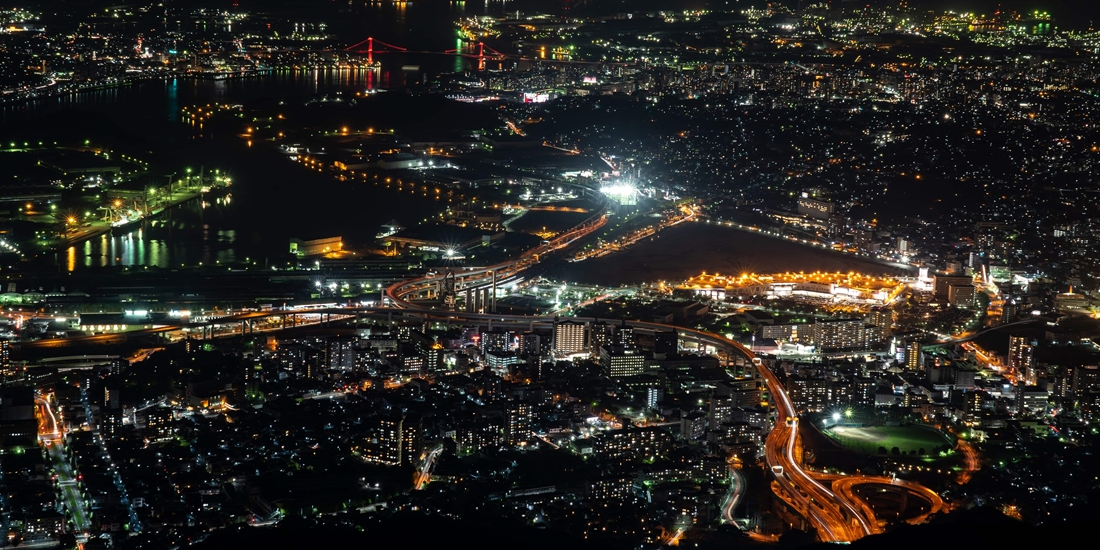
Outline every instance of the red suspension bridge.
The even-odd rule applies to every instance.
[[[487,46],[482,42],[477,43],[478,49],[477,53],[465,52],[455,49],[442,51],[412,50],[383,42],[372,37],[368,37],[367,39],[347,47],[345,51],[367,54],[368,64],[374,66],[374,53],[406,53],[451,55],[479,59],[479,68],[483,69],[486,60],[502,60],[509,57],[519,58],[519,56],[510,56]],[[375,51],[375,44],[382,48]],[[366,50],[361,48],[366,43]]]

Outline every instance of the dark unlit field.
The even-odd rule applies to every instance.
[[[870,275],[902,275],[904,270],[889,264],[739,229],[702,222],[688,222],[666,230],[623,251],[595,259],[574,263],[560,262],[547,275],[552,278],[580,283],[612,286],[660,281],[681,281],[702,272],[730,274],[743,272],[770,273],[793,271],[853,271]]]

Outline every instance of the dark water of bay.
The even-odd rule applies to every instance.
[[[125,135],[131,141],[148,141],[151,149],[169,152],[168,171],[186,167],[227,172],[234,179],[230,200],[195,201],[176,207],[139,230],[95,238],[44,260],[43,266],[72,270],[116,266],[172,266],[253,261],[262,262],[286,259],[289,238],[343,237],[349,246],[369,246],[381,225],[395,219],[408,227],[447,206],[429,198],[367,184],[335,181],[331,176],[304,170],[270,147],[248,147],[244,141],[229,135],[199,134],[179,120],[182,106],[205,103],[247,103],[268,100],[293,102],[333,93],[374,89],[400,89],[417,84],[427,75],[476,69],[476,60],[428,53],[379,54],[382,71],[325,69],[282,70],[260,77],[215,81],[183,78],[151,81],[16,104],[0,105],[0,124],[32,124],[63,118],[81,131],[79,120],[86,120],[89,133],[109,125],[113,134]],[[496,1],[483,3],[447,2],[365,4],[331,22],[349,44],[367,36],[431,52],[459,47],[453,22],[461,16],[502,13],[516,4]],[[406,65],[417,65],[418,70],[404,70]],[[335,17],[329,11],[316,17]]]

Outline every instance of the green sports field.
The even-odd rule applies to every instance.
[[[954,440],[949,435],[930,429],[912,426],[889,427],[885,426],[861,427],[849,427],[837,426],[824,431],[828,436],[848,450],[869,454],[878,454],[883,447],[889,455],[896,446],[902,454],[912,454],[924,448],[925,454],[934,454],[933,448],[954,447]]]

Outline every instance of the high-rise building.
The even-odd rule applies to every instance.
[[[918,371],[923,368],[923,359],[922,344],[918,341],[913,341],[908,343],[905,350],[905,361],[907,370]]]
[[[540,381],[544,379],[544,370],[543,372],[544,363],[542,355],[533,353],[525,356],[525,358],[523,362],[533,375],[535,380]]]
[[[121,376],[112,376],[107,377],[102,383],[103,389],[103,400],[101,406],[104,410],[115,410],[121,408],[121,398],[122,380]]]
[[[424,358],[424,367],[427,372],[432,373],[437,372],[443,369],[445,351],[442,344],[434,342],[421,353]]]
[[[951,286],[973,285],[973,277],[967,276],[935,275],[933,278],[933,289],[936,300],[949,300],[949,291]]]
[[[33,390],[26,386],[5,387],[0,394],[0,450],[5,450],[21,447],[25,448],[33,446],[38,441],[38,425],[35,414],[35,400]]]
[[[956,389],[973,389],[975,386],[975,382],[977,378],[977,372],[972,370],[956,369],[954,372],[954,377],[953,384]]]
[[[646,358],[643,351],[633,346],[613,345],[604,345],[600,350],[600,364],[606,376],[613,379],[618,379],[633,376],[644,373],[646,368]]]
[[[507,371],[509,366],[523,363],[517,354],[513,352],[497,351],[485,353],[485,364],[495,371]]]
[[[511,347],[511,334],[507,331],[499,329],[481,333],[480,347],[482,353],[497,352],[502,352],[509,351]]]
[[[829,381],[824,379],[806,378],[795,375],[787,377],[787,390],[790,398],[797,410],[811,412],[820,412],[832,403],[832,394]]]
[[[620,345],[629,346],[636,345],[634,327],[628,325],[624,322],[615,328],[615,343]]]
[[[950,305],[961,308],[974,308],[976,301],[975,285],[967,283],[968,284],[955,284],[949,285],[947,300]]]
[[[962,420],[966,425],[973,426],[977,426],[981,424],[981,420],[983,415],[982,411],[985,399],[985,392],[981,391],[969,391],[964,393],[963,400],[963,411]]]
[[[758,339],[767,339],[779,341],[795,342],[799,340],[799,328],[807,329],[811,329],[808,334],[810,340],[814,332],[812,332],[812,325],[801,325],[790,323],[781,323],[779,324],[762,324],[757,328],[756,335]]]
[[[682,416],[681,420],[680,435],[682,439],[690,441],[698,440],[705,437],[708,423],[708,415],[701,411],[695,411]]]
[[[588,330],[588,341],[590,352],[593,357],[598,357],[601,349],[605,346],[617,343],[615,340],[615,326],[605,321],[596,321],[589,325]]]
[[[733,407],[753,407],[758,406],[761,402],[761,391],[759,381],[754,378],[739,378],[739,379],[717,382],[715,386],[714,394],[716,398],[729,397],[732,401]]]
[[[1086,366],[1078,366],[1073,369],[1071,390],[1075,401],[1082,402],[1086,400],[1091,393],[1096,393],[1100,392],[1100,367],[1093,365]]]
[[[533,408],[531,404],[524,402],[513,402],[508,405],[505,411],[505,443],[510,446],[516,446],[524,444],[531,436],[533,416]]]
[[[11,374],[10,369],[11,369],[10,356],[10,346],[9,341],[3,339],[0,343],[0,374],[9,375]]]
[[[175,436],[174,418],[173,411],[168,408],[154,407],[146,411],[146,426],[145,431],[147,439],[154,442],[171,440]]]
[[[99,432],[103,437],[107,438],[120,434],[123,424],[123,412],[120,408],[116,410],[110,410],[102,411],[99,420]]]
[[[586,328],[584,323],[576,321],[567,320],[556,322],[554,328],[554,353],[569,355],[580,353],[585,350],[585,346]]]
[[[1001,324],[1007,324],[1018,320],[1020,305],[1017,303],[1015,298],[1007,298],[1003,305],[1000,320]]]
[[[634,492],[635,480],[631,475],[613,475],[591,480],[588,483],[588,497],[596,502],[623,501],[631,500],[636,498]]]
[[[354,349],[357,342],[357,338],[353,336],[333,336],[326,339],[325,360],[325,368],[346,371],[353,370],[355,365]]]
[[[648,387],[646,390],[646,404],[647,408],[652,410],[657,408],[660,402],[663,398],[663,389],[656,387]]]
[[[390,466],[413,463],[418,459],[423,448],[423,425],[419,416],[380,416],[373,419],[367,434],[355,450],[366,462]]]
[[[382,416],[375,418],[362,442],[358,447],[359,454],[366,462],[383,465],[394,466],[402,464],[403,417],[391,417]]]
[[[866,346],[870,346],[884,342],[886,338],[888,330],[886,327],[875,325],[864,325],[864,342]]]
[[[855,377],[850,382],[851,394],[850,405],[859,408],[873,408],[876,403],[876,396],[878,385],[877,381],[873,378]]]
[[[411,464],[417,460],[423,448],[423,426],[422,419],[419,415],[411,414],[402,419],[401,428],[401,463],[406,464]]]
[[[974,238],[975,247],[978,252],[989,258],[998,258],[1002,256],[1005,251],[1007,241],[1005,234],[1008,225],[1002,222],[990,221],[977,222]]]
[[[814,326],[814,344],[821,350],[861,349],[866,346],[866,335],[864,321],[860,319],[838,319],[834,320],[818,320]]]
[[[424,357],[418,354],[411,353],[409,354],[403,354],[400,359],[401,369],[404,374],[415,377],[423,376],[424,373],[425,361]]]
[[[660,331],[654,333],[653,337],[655,358],[660,359],[678,354],[678,334],[674,331]]]
[[[1022,375],[1026,375],[1029,371],[1033,370],[1034,364],[1034,348],[1031,342],[1027,337],[1019,336],[1010,336],[1008,349],[1007,364],[1008,368]]]
[[[709,418],[708,418],[710,426],[715,427],[733,420],[733,412],[736,407],[731,397],[715,395],[711,398],[708,412]]]
[[[666,457],[673,447],[673,439],[670,433],[663,427],[646,427],[642,428],[628,428],[606,432],[595,441],[595,451],[600,455],[609,459],[638,460],[654,460]]]
[[[541,344],[542,340],[540,335],[530,332],[526,332],[517,336],[518,344],[518,351],[529,354],[542,354],[542,348]]]
[[[1022,383],[1018,383],[1015,389],[1016,407],[1016,412],[1019,414],[1029,413],[1034,414],[1043,414],[1047,407],[1049,399],[1049,394],[1045,389]]]
[[[882,327],[888,331],[894,324],[895,312],[892,308],[874,308],[869,313],[866,319],[866,323],[873,326]]]

